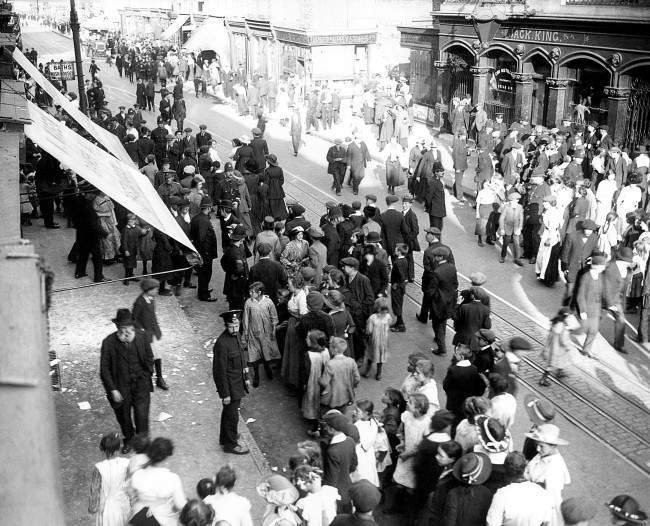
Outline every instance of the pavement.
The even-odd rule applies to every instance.
[[[577,355],[568,380],[557,383],[541,392],[559,408],[558,423],[570,444],[563,452],[574,482],[565,489],[564,496],[588,496],[600,503],[622,492],[636,496],[649,509],[650,501],[648,489],[650,402],[648,350],[633,343],[634,330],[628,330],[630,355],[623,357],[611,349],[612,325],[606,318],[595,352],[598,360],[589,360]],[[497,247],[477,248],[473,235],[474,210],[448,197],[448,216],[445,221],[444,240],[453,250],[461,278],[478,269],[490,277],[486,286],[492,295],[493,323],[498,336],[505,339],[518,333],[533,341],[535,350],[521,369],[520,402],[528,392],[540,392],[537,386],[539,351],[546,337],[549,317],[557,311],[562,293],[561,283],[551,289],[538,284],[531,267],[497,263]],[[181,371],[192,377],[191,386],[165,394],[154,393],[154,400],[164,400],[176,392],[188,416],[176,415],[160,427],[175,433],[184,432],[187,422],[177,426],[183,417],[195,422],[206,422],[196,414],[215,420],[218,402],[198,404],[201,380],[209,387],[209,362],[200,347],[219,332],[213,329],[218,313],[226,308],[219,281],[222,276],[217,263],[213,285],[219,301],[213,304],[197,303],[190,294],[184,294],[177,304],[187,318],[182,323],[171,315],[171,323],[188,328],[180,334],[169,334],[173,349],[188,348],[187,355],[178,353],[178,361],[172,356],[173,365],[191,364],[197,371]],[[242,407],[242,414],[269,467],[282,470],[296,443],[306,437],[295,399],[289,396],[278,380],[268,381],[263,376],[260,388],[253,391]],[[285,172],[285,192],[306,206],[311,221],[324,212],[324,201],[333,198],[323,158],[331,143],[323,137],[308,135],[297,159],[292,155],[288,130],[271,119],[266,136],[271,152],[276,153]],[[383,387],[402,385],[407,355],[415,350],[429,349],[432,330],[413,321],[420,297],[418,285],[410,285],[406,305],[407,334],[391,336],[391,352],[382,383],[363,379],[356,396],[373,400],[378,411]],[[230,148],[229,139],[249,132],[255,123],[252,118],[239,117],[231,106],[187,95],[188,124],[196,128],[204,121],[212,135],[220,141],[222,160]],[[92,326],[95,354],[102,337],[109,332],[109,320],[117,306],[129,305],[135,296],[120,290],[109,308],[96,306],[105,299],[93,290],[93,295],[81,295],[79,307],[71,302],[61,320],[83,319],[86,323],[77,325],[77,332]],[[135,102],[135,88],[109,68],[100,74],[112,107]],[[65,52],[71,41],[50,33],[24,37],[26,47],[46,45],[50,53]],[[79,474],[66,476],[66,495],[79,508],[75,500],[85,498],[85,487],[70,490],[70,483],[85,481],[91,461],[75,466]],[[96,359],[85,359],[85,353],[62,373],[66,384],[66,376],[78,368],[79,376],[96,375]],[[104,403],[103,413],[95,418],[112,425],[113,419],[96,380],[83,394],[95,392],[91,405]],[[528,427],[526,414],[520,406],[512,433],[518,448]],[[448,364],[447,358],[434,357],[437,382],[441,383]],[[171,340],[190,338],[185,333],[193,332],[194,347],[177,344]],[[350,135],[350,124],[343,124],[331,134]],[[160,298],[159,309],[164,311],[176,298]],[[70,421],[78,414],[72,401],[66,405]],[[93,444],[82,444],[82,450],[92,451],[102,431],[97,431]],[[64,446],[71,446],[64,433],[61,441],[64,458],[71,457]],[[416,209],[421,227],[429,223],[420,207]],[[383,177],[381,161],[375,160],[370,168]],[[189,494],[200,474],[184,481]],[[594,523],[606,522],[608,516],[602,507]],[[373,189],[382,202],[386,194],[383,186]],[[345,187],[341,201],[352,201],[351,191]],[[65,260],[65,255],[51,249],[50,258]],[[44,230],[34,227],[25,237],[38,236]],[[54,324],[54,310],[52,327],[65,332],[66,326]],[[72,269],[60,269],[58,275],[71,275]],[[46,232],[44,243],[52,242],[51,230]],[[98,287],[126,289],[122,284]],[[206,433],[216,433],[216,421]],[[209,404],[212,415],[202,415]],[[245,484],[252,487],[256,481],[247,480]],[[177,459],[182,464],[195,459]],[[383,525],[397,522],[381,519]],[[444,394],[440,388],[440,399],[444,404]],[[421,255],[416,255],[416,262],[421,263]]]

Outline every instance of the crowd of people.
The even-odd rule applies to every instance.
[[[164,380],[154,297],[196,287],[199,301],[216,302],[210,286],[215,258],[220,260],[228,311],[222,314],[226,327],[214,345],[213,378],[223,407],[219,442],[228,454],[249,454],[237,431],[239,405],[249,390],[261,388],[261,368],[269,381],[278,375],[296,398],[308,438],[287,461],[288,478],[275,473],[257,487],[267,504],[263,525],[373,525],[373,511],[404,515],[410,525],[586,524],[596,512],[586,499],[563,499],[562,490],[572,481],[560,450],[568,445],[554,422],[554,407],[542,398],[525,399],[532,426],[524,438],[511,435],[517,404],[515,375],[519,354],[531,348],[521,337],[501,342],[491,329],[490,300],[481,271],[471,274],[471,286],[460,292],[453,251],[441,241],[446,213],[442,160],[434,140],[420,141],[406,154],[413,120],[407,84],[394,80],[387,99],[371,83],[354,96],[355,114],[376,128],[379,145],[394,173],[384,205],[372,193],[351,202],[328,201],[318,222],[308,221],[304,205],[285,198],[282,165],[264,138],[265,110],[276,111],[286,89],[291,134],[303,131],[298,105],[306,103],[305,131],[337,122],[338,93],[325,84],[307,94],[288,78],[275,92],[272,79],[249,81],[199,59],[151,49],[124,49],[118,40],[116,66],[136,82],[135,105],[112,112],[105,101],[97,63],[87,93],[92,118],[121,139],[134,165],[147,177],[199,253],[194,253],[103,195],[30,141],[21,175],[22,213],[26,225],[39,212],[47,228],[59,228],[53,213],[60,206],[77,236],[68,258],[76,263],[75,278],[85,278],[88,257],[92,253],[95,282],[105,281],[103,264],[123,264],[125,285],[138,280],[142,291],[132,309],[120,309],[113,320],[117,330],[102,342],[101,377],[122,433],[105,435],[100,446],[106,457],[93,470],[89,510],[101,525],[251,525],[250,502],[233,492],[237,477],[230,465],[197,483],[197,497],[188,501],[179,477],[164,466],[174,449],[168,438],[149,439],[148,414],[153,375],[160,390],[175,389]],[[606,127],[565,123],[558,129],[531,128],[524,119],[507,127],[498,115],[493,122],[466,98],[453,101],[448,120],[454,135],[455,197],[464,201],[462,181],[469,153],[468,134],[478,150],[476,211],[478,244],[502,242],[502,263],[510,245],[518,265],[520,243],[542,281],[553,284],[561,268],[567,279],[566,306],[554,318],[546,351],[549,368],[539,383],[566,367],[567,336],[573,307],[588,335],[582,350],[588,355],[597,330],[602,305],[617,315],[616,348],[623,353],[624,310],[641,306],[647,323],[645,273],[647,265],[645,203],[648,156],[641,150],[630,161],[608,136]],[[421,200],[429,216],[423,253],[422,305],[416,321],[433,324],[433,355],[447,355],[447,322],[454,324],[453,352],[443,383],[437,386],[431,353],[410,354],[407,375],[400,388],[386,387],[381,409],[356,396],[357,387],[374,372],[374,381],[382,381],[383,366],[390,360],[391,334],[408,330],[402,307],[408,284],[415,281],[413,253],[420,251],[420,227],[412,206]],[[224,160],[206,126],[186,127],[183,82],[194,78],[197,97],[214,80],[214,88],[237,100],[239,112],[259,119],[250,134],[237,137]],[[358,136],[336,142],[326,156],[335,194],[348,183],[357,196],[369,153]],[[646,518],[634,498],[622,494],[607,504],[617,524],[643,524]],[[76,130],[78,125],[37,93],[29,95]],[[439,386],[447,396],[444,410],[439,402]],[[156,128],[146,126],[149,114],[154,112]],[[404,184],[410,193],[393,195]],[[134,276],[140,260],[143,276]],[[219,230],[210,219],[216,211]]]

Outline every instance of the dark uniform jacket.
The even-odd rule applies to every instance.
[[[228,298],[238,298],[242,300],[242,308],[243,306],[243,301],[246,295],[248,280],[248,266],[245,254],[245,247],[233,244],[225,248],[220,262],[225,274],[223,292]]]
[[[154,154],[155,144],[151,138],[147,137],[141,137],[136,141],[140,166],[144,166],[146,163],[146,157],[150,154]]]
[[[370,315],[374,302],[374,295],[370,280],[358,271],[354,279],[348,280],[348,288],[351,294],[351,298],[350,311],[356,323],[359,320],[366,320]]]
[[[421,249],[418,239],[419,227],[417,216],[413,210],[409,209],[406,213],[403,214],[404,220],[404,241],[410,250],[414,252],[419,252]]]
[[[457,301],[457,291],[458,287],[457,272],[455,266],[447,262],[443,262],[436,266],[432,273],[430,282],[428,287],[428,291],[432,298],[431,313],[433,318],[442,319],[450,318],[454,313],[455,306]]]
[[[491,329],[490,309],[482,303],[480,299],[477,300],[463,304],[459,308],[454,320],[454,328],[456,332],[453,339],[453,345],[458,343],[469,345],[476,332],[480,329]]]
[[[210,133],[206,131],[202,131],[197,134],[195,139],[197,148],[199,149],[203,146],[210,146],[212,139],[212,137]]]
[[[198,213],[190,222],[190,238],[204,260],[217,258],[218,250],[216,234],[208,216],[202,213]]]
[[[383,244],[388,254],[393,256],[396,244],[404,242],[406,235],[406,228],[404,222],[404,217],[402,213],[394,209],[388,209],[381,214]]]
[[[153,300],[148,302],[141,293],[136,299],[133,306],[132,312],[135,322],[136,328],[142,330],[148,343],[152,342],[154,336],[158,339],[160,339],[162,335],[157,319],[155,311],[155,305]]]
[[[108,398],[112,401],[111,391],[118,390],[124,399],[128,399],[131,395],[131,388],[132,382],[129,369],[128,352],[126,345],[119,340],[116,332],[105,338],[102,343],[100,358],[100,376]],[[136,332],[134,339],[130,344],[137,353],[140,364],[143,371],[143,378],[147,383],[149,391],[153,390],[151,379],[154,369],[153,364],[154,360],[152,350],[143,333]]]
[[[233,400],[240,400],[247,394],[246,381],[246,376],[244,369],[248,363],[248,356],[246,351],[242,346],[239,334],[231,335],[226,329],[217,339],[213,348],[213,379],[220,398],[223,399],[229,397]]]

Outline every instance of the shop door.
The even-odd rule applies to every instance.
[[[631,150],[640,145],[645,145],[650,143],[650,81],[639,78],[634,78],[631,83],[631,90],[628,105],[628,120],[626,132],[623,139],[623,146]]]
[[[510,69],[502,68],[493,72],[490,77],[488,95],[484,105],[489,117],[494,120],[496,113],[502,113],[504,118],[504,122],[509,124],[515,121],[515,84]]]
[[[533,80],[532,104],[531,113],[531,124],[535,125],[539,124],[542,125],[546,122],[547,104],[548,97],[547,86],[544,78],[542,78]]]

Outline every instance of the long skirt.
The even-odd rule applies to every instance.
[[[487,231],[487,225],[489,217],[492,211],[492,204],[481,204],[478,208],[479,216],[476,220],[475,235],[479,236],[485,236]]]
[[[386,160],[386,183],[388,187],[400,186],[402,183],[402,169],[401,165],[400,160],[394,161]]]
[[[560,242],[552,246],[548,246],[541,244],[537,255],[535,271],[539,279],[544,282],[547,286],[552,286],[558,281],[559,275],[558,264],[561,246]]]
[[[106,237],[101,238],[102,257],[106,260],[111,260],[120,254],[120,234],[115,224],[111,218],[103,216],[99,218],[100,224],[108,234]]]
[[[296,155],[299,151],[301,143],[301,136],[297,134],[292,134],[292,146],[295,154],[296,152]]]
[[[285,337],[284,353],[282,358],[281,375],[284,381],[289,385],[298,388],[300,387],[300,375],[301,363],[304,359],[305,345],[303,341],[298,334],[297,327],[299,322],[298,319],[292,316],[288,321],[287,330]]]
[[[285,220],[288,215],[284,199],[282,198],[278,198],[276,199],[268,199],[269,214],[275,218],[275,220]]]

